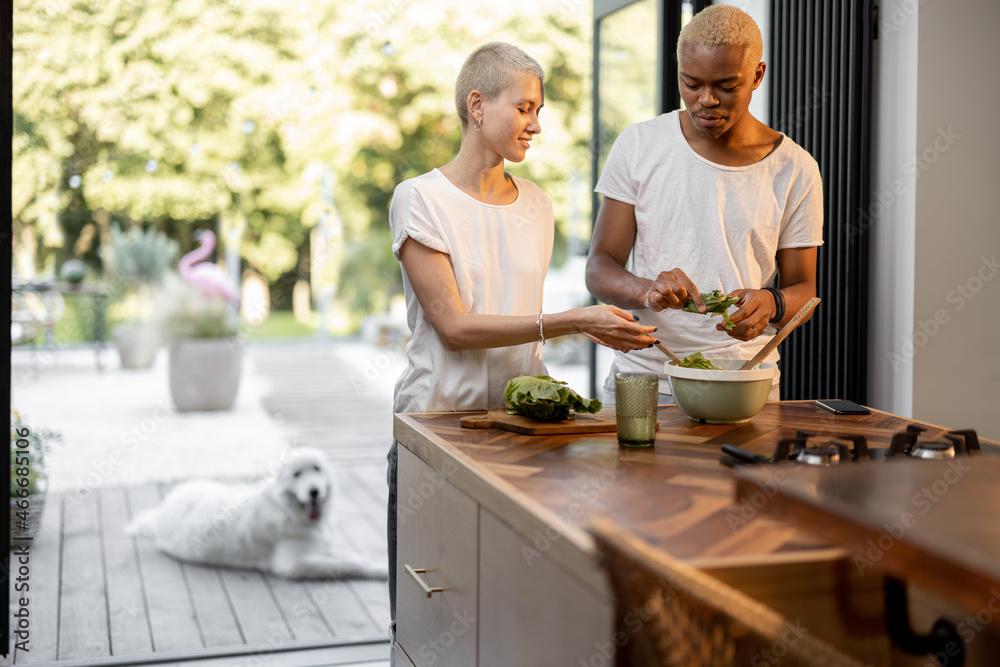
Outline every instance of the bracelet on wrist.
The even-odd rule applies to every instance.
[[[779,322],[783,319],[785,312],[785,299],[783,294],[779,289],[772,287],[764,287],[763,290],[770,292],[774,298],[775,306],[775,315],[770,319],[770,323],[775,323]]]
[[[539,312],[536,318],[536,325],[538,333],[539,341],[543,346],[545,344],[544,329],[543,313]]]

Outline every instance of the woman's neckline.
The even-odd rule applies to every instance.
[[[514,176],[504,171],[504,176],[510,179],[511,183],[514,187],[517,194],[512,202],[505,204],[494,204],[480,200],[459,187],[446,176],[440,169],[435,167],[432,171],[440,176],[450,187],[463,196],[476,203],[485,206],[493,208],[508,208],[517,204],[520,199],[521,192]]]

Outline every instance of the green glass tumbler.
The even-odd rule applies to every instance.
[[[615,378],[616,417],[618,441],[621,446],[630,447],[652,447],[655,438],[659,376],[653,373],[619,372]]]

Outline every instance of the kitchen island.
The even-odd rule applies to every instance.
[[[883,621],[883,578],[876,572],[858,573],[846,552],[811,532],[762,516],[760,511],[784,481],[785,467],[767,467],[774,475],[759,481],[760,492],[736,503],[733,470],[719,463],[720,445],[729,444],[763,455],[771,454],[778,440],[804,429],[817,434],[864,434],[872,447],[887,447],[893,435],[914,422],[885,412],[841,417],[822,411],[810,401],[770,403],[748,423],[731,425],[694,424],[673,405],[659,407],[660,430],[651,449],[620,449],[614,433],[529,436],[493,429],[466,429],[459,424],[463,413],[396,415],[393,433],[401,445],[399,457],[397,604],[397,665],[613,665],[614,601],[586,527],[591,518],[603,514],[655,547],[703,570],[778,611],[830,643],[871,664],[894,664]],[[946,430],[923,423],[930,437]]]

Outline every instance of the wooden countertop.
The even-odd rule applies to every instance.
[[[1000,483],[1000,456],[961,456],[949,461],[898,460],[816,468],[786,465],[787,477],[761,512],[810,530],[822,525],[823,538],[851,550],[853,565],[860,571],[879,570],[924,587],[962,605],[972,614],[991,606],[1000,589]],[[770,475],[762,468],[744,468],[738,472],[738,494],[746,497],[759,491],[759,483]]]
[[[799,428],[821,435],[865,434],[871,447],[887,447],[893,434],[915,421],[875,410],[869,415],[837,416],[815,407],[812,401],[771,402],[747,424],[712,425],[693,423],[674,405],[659,406],[660,429],[653,448],[642,450],[619,448],[615,433],[531,436],[490,429],[468,429],[460,427],[461,412],[395,415],[394,434],[398,441],[516,530],[541,553],[549,554],[603,590],[605,583],[593,574],[593,544],[585,529],[591,516],[606,515],[654,546],[706,570],[780,563],[840,559],[848,556],[833,540],[760,515],[759,508],[736,502],[733,471],[718,462],[721,444],[732,444],[759,454],[770,455],[780,437],[792,437]],[[928,430],[924,437],[936,437],[948,429],[921,423]],[[765,495],[777,486],[761,481]]]

